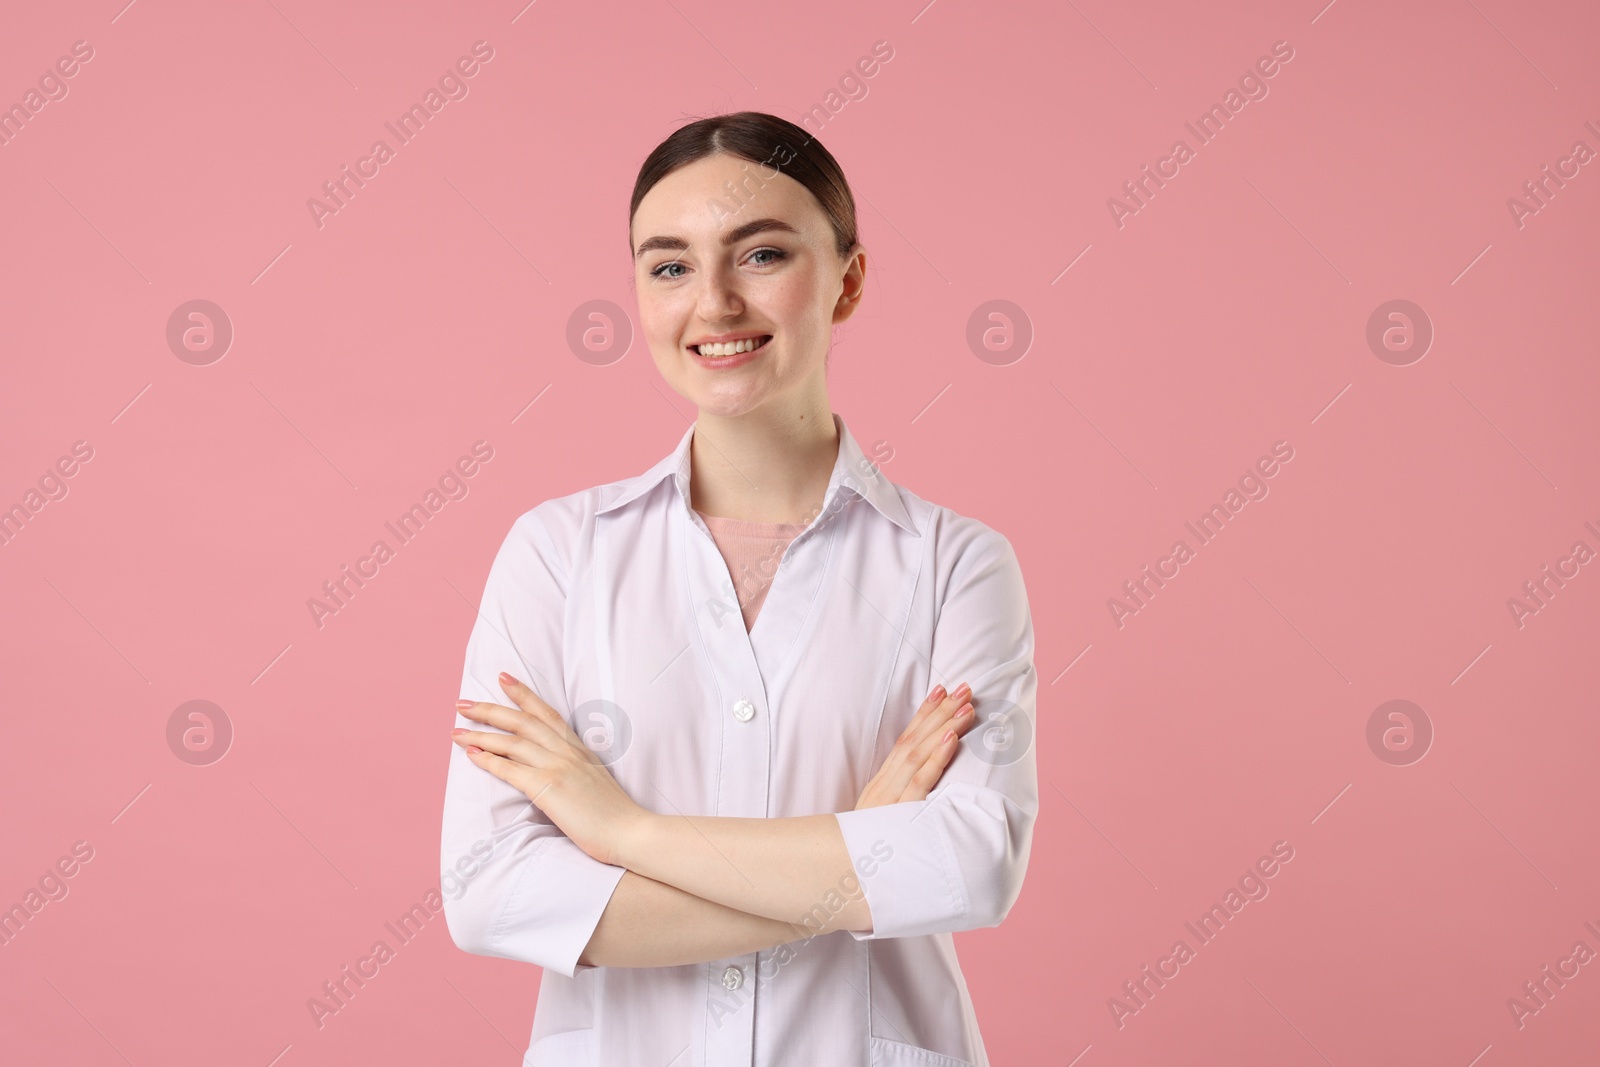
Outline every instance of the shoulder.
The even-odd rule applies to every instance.
[[[925,499],[896,483],[892,482],[914,523],[926,541],[927,562],[933,567],[936,579],[943,588],[987,577],[1021,584],[1020,564],[1011,542],[1002,532],[979,519]]]
[[[931,550],[940,558],[954,559],[970,554],[1011,553],[1011,543],[1003,533],[979,519],[959,512],[947,506],[926,500],[898,483],[891,483],[921,535],[930,539]]]
[[[897,486],[924,539],[923,576],[931,603],[935,640],[942,650],[950,644],[995,647],[994,643],[1010,641],[1019,649],[1031,643],[1031,606],[1020,563],[1011,541],[1000,530],[974,517],[924,500]]]
[[[631,479],[623,479],[546,499],[520,514],[513,522],[502,550],[533,551],[552,566],[567,574],[578,549],[590,535],[598,512],[629,487]]]

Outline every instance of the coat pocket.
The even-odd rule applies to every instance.
[[[595,1067],[594,1039],[595,1031],[591,1028],[563,1032],[547,1036],[534,1043],[526,1052],[523,1059],[523,1067]]]
[[[976,1067],[972,1062],[940,1054],[911,1045],[882,1038],[874,1037],[869,1039],[869,1067]]]

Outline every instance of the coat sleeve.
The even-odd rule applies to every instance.
[[[625,869],[597,861],[581,850],[519,790],[473,764],[460,746],[451,743],[443,813],[441,860],[444,912],[452,940],[466,952],[530,962],[570,977],[591,967],[577,963]],[[524,681],[570,722],[562,674],[567,572],[541,512],[543,504],[517,519],[494,559],[467,647],[460,694],[463,699],[512,705],[496,680],[502,670]],[[485,727],[457,715],[455,725],[471,729]]]
[[[994,927],[1004,919],[1021,891],[1038,805],[1035,750],[1036,680],[1031,616],[1019,564],[1008,539],[985,525],[957,517],[967,524],[936,618],[931,658],[933,679],[952,689],[962,681],[971,682],[977,723],[962,738],[941,779],[927,799],[835,813],[871,911],[872,929],[850,932],[857,941]]]

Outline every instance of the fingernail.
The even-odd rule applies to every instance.
[[[966,703],[956,712],[954,718],[960,718],[973,712],[973,705],[970,703]]]
[[[473,755],[481,753],[483,750],[477,746],[471,745],[467,745],[465,748],[466,754]]]
[[[954,730],[947,730],[942,739],[942,743],[947,743],[955,737],[955,733]]]
[[[469,731],[463,728],[453,728],[451,731],[452,736],[457,735],[463,734]]]
[[[943,699],[946,694],[944,687],[940,684],[934,687],[929,696],[929,701],[938,701]]]
[[[456,706],[458,710],[464,710],[472,708],[474,706],[475,702],[467,700],[458,700]]]
[[[955,698],[960,700],[964,700],[971,695],[970,685],[964,681],[957,689],[954,694]]]
[[[501,672],[499,675],[499,679],[502,684],[512,685],[517,684],[517,679],[505,672]]]

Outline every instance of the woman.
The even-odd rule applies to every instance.
[[[465,951],[538,963],[544,970],[526,1064],[664,1067],[789,1064],[960,1067],[988,1064],[951,933],[1000,923],[1021,891],[1037,805],[1032,622],[1016,557],[1003,535],[889,482],[829,406],[825,371],[832,327],[851,317],[863,294],[865,264],[849,188],[833,157],[801,128],[768,114],[745,112],[699,120],[676,131],[644,161],[631,199],[630,238],[642,330],[665,382],[699,409],[674,451],[639,476],[546,501],[519,517],[495,558],[469,644],[446,792],[442,850],[447,926]]]

